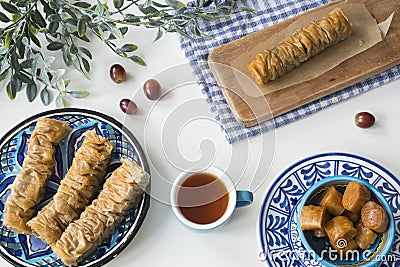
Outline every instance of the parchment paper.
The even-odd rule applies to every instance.
[[[354,4],[342,2],[318,11],[302,16],[283,31],[281,31],[271,36],[265,36],[265,41],[254,45],[251,50],[238,56],[232,60],[232,65],[239,66],[238,71],[249,75],[247,65],[254,59],[256,54],[265,50],[271,50],[278,44],[289,37],[297,30],[305,27],[312,22],[322,18],[335,8],[342,8],[344,12],[352,23],[353,29],[351,37],[325,50],[302,64],[284,76],[274,81],[270,81],[266,85],[248,86],[248,81],[243,81],[243,78],[237,80],[241,88],[246,88],[245,93],[252,97],[263,95],[295,85],[313,79],[334,68],[344,61],[364,51],[382,41],[381,31],[377,23],[368,10],[363,4]]]

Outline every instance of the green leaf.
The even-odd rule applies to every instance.
[[[46,27],[46,22],[40,12],[36,9],[35,12],[34,16],[35,20],[35,21],[39,26],[43,28]]]
[[[73,54],[77,54],[78,53],[78,49],[73,43],[70,48],[70,53]]]
[[[196,7],[202,8],[204,5],[205,1],[203,0],[196,0],[195,5],[196,3]]]
[[[104,25],[109,29],[113,36],[114,36],[118,39],[116,40],[122,41],[123,37],[123,36],[119,28],[113,25],[107,24]]]
[[[0,76],[0,82],[1,82],[7,78],[8,73],[9,69],[6,69]]]
[[[15,75],[11,77],[11,87],[17,92],[19,92],[22,88],[22,83]]]
[[[138,46],[134,44],[126,44],[121,47],[121,51],[129,53],[130,52],[136,51],[138,48]]]
[[[162,4],[155,1],[152,1],[153,5],[156,7],[163,8],[168,7],[168,5]]]
[[[160,39],[163,35],[163,30],[160,28],[158,28],[158,30],[156,34],[155,38],[153,42],[155,42]]]
[[[69,51],[69,49],[63,48],[63,57],[64,63],[68,66],[70,66],[72,63],[71,55]]]
[[[154,7],[153,6],[145,7],[142,5],[138,5],[138,7],[141,12],[146,15],[151,14],[157,14],[159,11]]]
[[[79,19],[77,26],[78,30],[78,35],[81,37],[85,35],[86,31],[86,21],[83,19]]]
[[[72,96],[72,97],[80,99],[81,98],[85,98],[90,95],[89,91],[85,90],[78,90],[76,91],[72,91],[68,93]]]
[[[33,80],[36,81],[38,69],[37,65],[38,61],[38,57],[37,57],[33,59],[32,64],[31,71]]]
[[[11,31],[9,31],[6,35],[4,42],[4,47],[7,48],[8,48],[11,42],[13,32]]]
[[[194,39],[189,35],[182,29],[178,27],[175,28],[178,33],[185,37],[189,39]]]
[[[124,1],[122,0],[113,0],[113,4],[116,9],[120,9],[123,5]]]
[[[11,20],[14,22],[18,21],[21,17],[21,14],[17,13],[16,14],[12,14]]]
[[[1,1],[3,2],[0,2],[1,5],[4,9],[5,10],[9,12],[10,13],[15,14],[19,13],[19,10],[13,5],[7,2]]]
[[[83,65],[84,68],[87,73],[91,72],[90,71],[90,65],[88,61],[89,60],[84,59],[86,58],[81,58]]]
[[[44,71],[43,70],[41,76],[43,81],[46,85],[51,87],[51,83],[50,79],[51,80],[48,74],[48,72]]]
[[[18,61],[17,57],[15,53],[14,52],[11,56],[11,66],[17,73],[20,72],[21,68]]]
[[[128,27],[123,27],[119,28],[119,29],[122,35],[125,35],[127,33],[128,29]]]
[[[54,34],[52,33],[56,33],[59,27],[59,22],[57,21],[55,22],[50,22],[48,26],[48,29],[49,33]]]
[[[49,92],[46,87],[42,90],[41,89],[40,96],[41,102],[42,102],[44,106],[45,106],[49,105],[50,101],[50,96]]]
[[[102,28],[103,27],[98,26],[92,29],[101,39],[102,40],[104,41],[104,32]]]
[[[72,18],[77,19],[77,16],[75,12],[68,8],[64,6],[63,9],[63,14],[64,12],[68,14],[72,17]]]
[[[250,12],[254,14],[257,14],[257,11],[254,9],[249,7],[243,6],[242,6],[238,8],[239,11]]]
[[[173,8],[178,11],[180,11],[186,8],[186,5],[183,3],[179,1],[175,0],[166,0],[167,5]]]
[[[24,60],[25,61],[21,62],[20,67],[23,69],[27,69],[32,67],[33,58],[28,58],[30,59]]]
[[[53,65],[55,61],[55,57],[51,56],[50,56],[46,58],[45,58],[43,62],[46,67],[49,68]]]
[[[2,12],[0,12],[0,21],[1,21],[6,23],[12,21]]]
[[[60,92],[56,98],[56,107],[59,108],[63,108],[65,107],[65,103],[62,95]]]
[[[84,54],[90,59],[92,59],[92,55],[90,51],[84,47],[79,47],[78,50],[82,52]]]
[[[144,60],[140,57],[135,55],[131,56],[128,58],[130,59],[134,62],[142,66],[146,66],[146,64]]]
[[[48,16],[47,20],[50,22],[59,22],[61,19],[59,15],[57,14],[50,14],[52,15]]]
[[[35,35],[30,32],[29,33],[30,40],[32,40],[40,49],[41,45],[40,42]]]
[[[62,78],[65,74],[66,70],[65,72],[65,69],[57,69],[55,72],[55,74],[57,78],[58,79]]]
[[[81,1],[83,2],[74,2],[73,5],[77,7],[84,8],[90,8],[91,6],[89,3],[85,2]]]
[[[29,47],[29,41],[27,37],[25,36],[23,37],[21,42],[26,46]]]
[[[64,43],[59,42],[55,41],[55,42],[50,43],[47,45],[47,49],[51,51],[54,51],[62,49],[64,45]]]
[[[17,91],[16,90],[12,85],[11,81],[9,81],[6,87],[6,92],[10,100],[14,100],[16,96]]]
[[[124,21],[131,23],[136,23],[140,22],[140,17],[137,16],[133,14],[128,14],[130,13],[124,15]]]
[[[29,77],[25,74],[21,72],[15,74],[18,79],[22,82],[28,84],[33,82],[30,77]]]
[[[65,83],[63,78],[58,78],[60,79],[57,79],[55,86],[58,91],[63,92],[65,91]]]
[[[37,94],[37,87],[35,83],[31,83],[27,85],[26,90],[25,88],[27,98],[29,102],[31,102],[36,98]]]
[[[82,37],[77,34],[77,32],[72,33],[80,39],[86,42],[90,42],[90,39],[86,36],[82,36]]]
[[[20,58],[24,58],[25,56],[25,45],[22,44],[22,42],[19,42],[15,45],[17,45],[18,57]]]

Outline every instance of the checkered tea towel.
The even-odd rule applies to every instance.
[[[330,95],[296,109],[256,126],[247,128],[237,122],[216,82],[216,81],[207,63],[207,58],[210,51],[219,46],[292,17],[316,7],[329,3],[333,0],[238,0],[238,6],[246,6],[251,7],[257,11],[257,14],[251,14],[248,12],[244,12],[232,15],[217,22],[211,22],[203,20],[199,20],[199,25],[202,31],[214,38],[202,38],[195,40],[191,40],[184,37],[180,36],[181,47],[190,63],[195,75],[199,82],[203,93],[207,95],[209,105],[217,120],[219,122],[227,140],[231,144],[260,134],[299,119],[336,103],[376,87],[400,77],[400,65],[386,71],[368,79]]]

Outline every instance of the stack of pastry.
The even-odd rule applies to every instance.
[[[40,200],[40,196],[43,192],[48,178],[54,170],[54,146],[70,131],[67,123],[51,119],[40,119],[30,138],[28,150],[23,164],[23,168],[16,178],[12,186],[12,190],[5,204],[3,225],[19,233],[32,234],[51,245],[53,250],[66,265],[75,265],[91,253],[107,238],[111,236],[115,228],[122,220],[130,208],[134,207],[140,200],[149,181],[149,176],[140,166],[128,159],[121,159],[122,165],[114,171],[104,184],[103,188],[95,200],[93,199],[101,186],[108,167],[113,146],[111,142],[102,136],[96,134],[95,130],[86,132],[84,141],[75,154],[72,164],[52,200],[35,215],[35,208]]]
[[[279,44],[273,50],[267,50],[256,55],[256,58],[247,66],[251,77],[259,84],[265,84],[282,76],[289,72],[299,65],[327,48],[336,44],[343,40],[349,38],[352,32],[352,24],[344,13],[342,9],[336,8],[321,20],[311,23],[306,27],[296,32],[287,39]]]
[[[5,204],[4,213],[4,219],[3,224],[9,228],[19,233],[30,234],[31,230],[26,223],[34,216],[36,205],[41,201],[47,181],[54,171],[55,162],[54,157],[55,146],[61,141],[70,130],[68,124],[62,121],[45,118],[38,119],[38,121],[28,143],[28,150],[23,163],[22,169],[18,174],[13,182],[11,191]]]

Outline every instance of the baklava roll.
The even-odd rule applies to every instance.
[[[256,57],[248,66],[249,73],[253,80],[259,84],[265,84],[269,81],[274,80],[286,74],[303,62],[314,56],[329,47],[334,45],[350,36],[352,31],[352,24],[344,13],[342,9],[336,8],[326,16],[320,20],[312,23],[306,27],[296,32],[287,39],[279,44],[273,49],[262,52],[256,55]]]
[[[68,123],[58,120],[46,118],[39,118],[29,139],[27,153],[24,159],[21,170],[17,175],[11,187],[11,191],[5,203],[3,224],[8,228],[20,233],[27,234],[31,233],[30,228],[25,224],[35,215],[35,206],[41,201],[47,181],[54,171],[55,162],[54,155],[55,147],[67,134],[70,130]]]
[[[76,152],[72,164],[53,198],[34,218],[26,224],[32,229],[32,233],[46,243],[50,244],[56,241],[71,222],[79,217],[80,214],[94,197],[105,175],[109,163],[111,152],[113,148],[112,143],[102,136],[97,135],[95,131],[87,131],[84,140],[81,146]]]
[[[122,165],[114,171],[110,177],[105,182],[102,190],[98,196],[85,210],[80,216],[80,218],[71,223],[57,241],[51,245],[52,249],[65,265],[76,265],[85,258],[95,251],[98,246],[106,239],[112,235],[116,227],[120,224],[126,213],[138,203],[142,197],[145,188],[149,182],[149,175],[140,167],[134,162],[128,159],[121,159]]]

